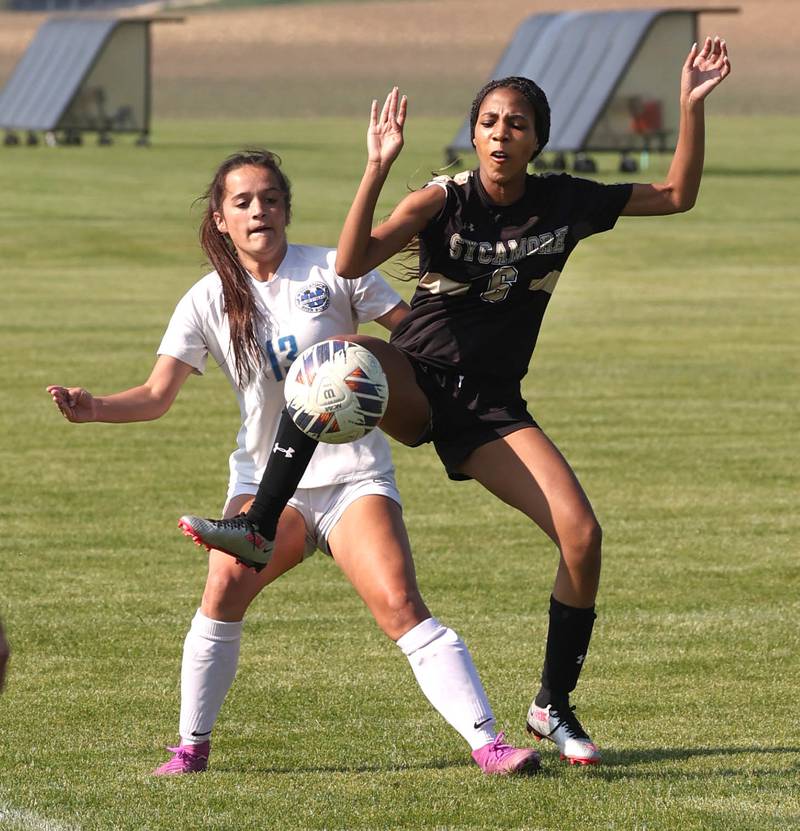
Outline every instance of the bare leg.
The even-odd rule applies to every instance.
[[[542,431],[536,428],[526,428],[476,449],[461,468],[463,472],[477,480],[503,501],[527,515],[556,543],[561,553],[552,595],[560,602],[573,607],[588,608],[594,604],[599,582],[601,559],[601,530],[590,504],[574,473],[560,452]]]
[[[368,495],[355,500],[347,509],[329,534],[328,543],[335,560],[362,599],[385,634],[394,641],[431,615],[419,592],[409,543],[400,508],[392,499],[378,495]]]
[[[379,338],[355,334],[346,336],[347,340],[360,344],[371,351],[378,359],[387,377],[389,389],[389,400],[386,412],[380,424],[382,430],[404,444],[410,445],[416,443],[426,429],[430,419],[430,408],[427,398],[416,382],[416,378],[412,365],[402,352],[392,345]]]
[[[548,632],[540,688],[528,711],[527,726],[529,731],[556,744],[562,756],[574,764],[596,764],[600,758],[599,751],[578,720],[569,704],[569,697],[576,685],[587,654],[595,618],[594,603],[599,581],[601,557],[601,531],[588,500],[570,467],[546,435],[536,428],[525,428],[474,451],[461,470],[475,478],[504,501],[523,512],[545,531],[559,548],[560,558],[550,604]]]
[[[491,745],[495,739],[494,717],[468,650],[457,634],[432,617],[418,590],[410,549],[399,506],[391,499],[376,494],[359,498],[348,507],[329,535],[328,543],[334,558],[366,604],[380,627],[401,649],[407,657],[421,689],[430,702],[452,727],[458,731],[475,751]],[[503,745],[494,749],[493,761],[499,753],[505,773],[525,768],[537,761],[534,754]],[[485,770],[485,759],[477,760]]]
[[[292,508],[286,508],[280,519],[273,556],[268,565],[259,573],[241,566],[229,555],[212,549],[209,555],[209,571],[200,609],[207,617],[221,621],[241,621],[249,605],[263,588],[302,561],[305,541],[305,524],[301,514]],[[254,497],[247,495],[233,498],[225,511],[225,518],[232,517],[248,509]]]

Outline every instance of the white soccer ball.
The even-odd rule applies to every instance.
[[[384,413],[388,402],[388,386],[386,377],[379,362],[369,350],[362,346],[345,340],[336,339],[319,343],[305,350],[293,362],[287,373],[284,390],[287,409],[295,424],[306,434],[319,441],[335,444],[351,442],[367,434],[377,425]]]

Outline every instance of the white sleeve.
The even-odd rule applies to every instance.
[[[351,303],[358,322],[362,323],[372,321],[388,312],[400,303],[402,299],[398,293],[388,284],[378,271],[372,271],[362,277],[347,281],[351,289]]]
[[[207,340],[205,335],[202,317],[197,307],[195,292],[189,291],[178,303],[169,323],[158,350],[158,354],[174,357],[192,366],[196,374],[204,374],[208,352]]]
[[[453,181],[452,177],[445,175],[440,175],[427,182],[423,187],[423,189],[433,186],[437,186],[443,189],[447,194],[449,183]]]

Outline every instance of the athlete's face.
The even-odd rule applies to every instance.
[[[224,234],[228,234],[236,249],[243,264],[252,271],[252,264],[276,265],[282,260],[286,250],[286,200],[279,177],[270,169],[249,165],[235,169],[227,174],[225,181],[225,191],[220,212],[214,212],[214,218],[218,230]]]
[[[475,128],[473,141],[482,171],[493,182],[501,184],[526,173],[528,163],[538,146],[538,139],[535,129],[535,113],[523,94],[512,88],[500,87],[487,94],[481,104]]]

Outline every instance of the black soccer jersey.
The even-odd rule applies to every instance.
[[[390,336],[393,344],[430,365],[468,375],[484,376],[501,382],[518,381],[526,374],[546,307],[569,254],[581,239],[612,228],[630,196],[632,185],[608,185],[564,175],[528,175],[524,197],[509,206],[492,204],[476,170],[464,172],[453,178],[439,177],[427,185],[444,187],[447,197],[443,209],[420,234],[420,279],[411,303],[411,311]]]

